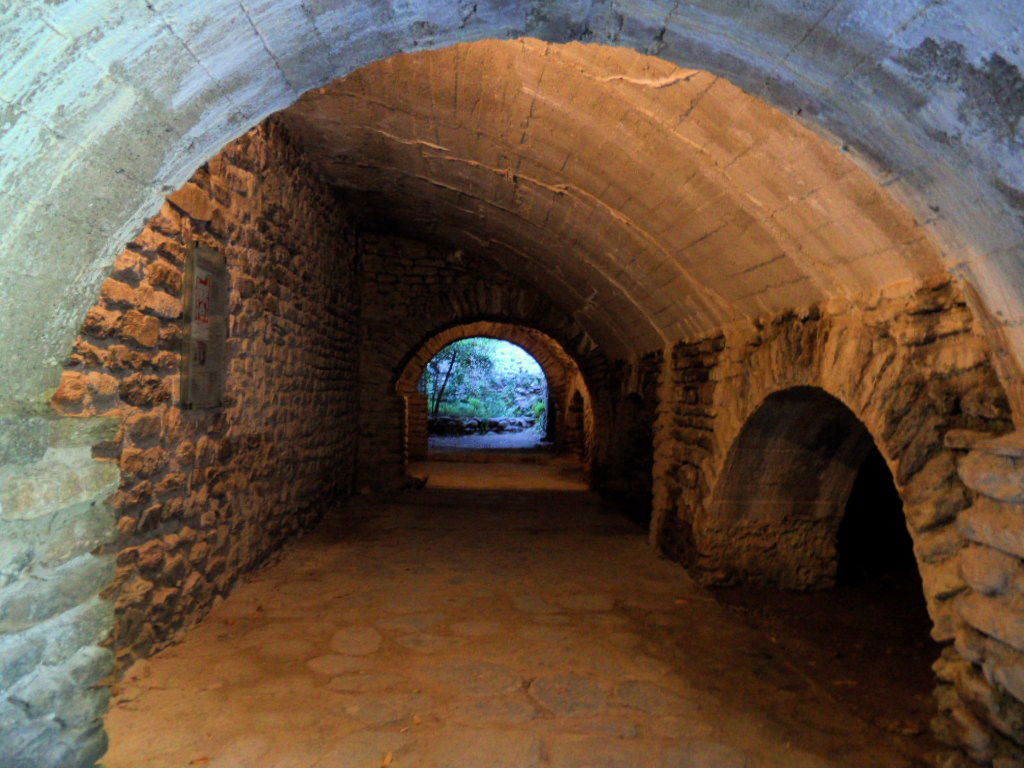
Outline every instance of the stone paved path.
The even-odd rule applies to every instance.
[[[105,762],[109,768],[374,768],[412,766],[447,768],[910,768],[914,744],[877,731],[849,714],[839,697],[787,665],[782,645],[745,627],[686,577],[678,566],[655,557],[639,531],[554,466],[432,465],[429,487],[390,501],[361,499],[329,517],[319,530],[289,547],[276,563],[255,575],[177,645],[134,667],[118,689],[108,723],[113,746]],[[465,480],[476,490],[455,490]]]
[[[524,450],[535,449],[541,446],[543,437],[541,432],[534,430],[521,431],[523,432],[505,433],[491,433],[476,435],[448,436],[430,435],[429,440],[429,450],[439,452],[482,450]]]

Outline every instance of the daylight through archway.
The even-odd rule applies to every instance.
[[[483,337],[476,337],[453,342],[434,355],[428,364],[419,385],[419,392],[427,398],[428,428],[431,451],[527,450],[536,449],[543,443],[550,445],[554,438],[554,420],[550,425],[547,417],[550,407],[547,379],[539,363],[523,349],[509,342]]]

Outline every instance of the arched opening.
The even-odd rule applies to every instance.
[[[653,416],[650,406],[638,392],[631,392],[620,403],[615,416],[612,440],[610,465],[612,472],[607,491],[615,496],[633,518],[646,527],[651,523],[651,497],[654,456]]]
[[[860,586],[875,580],[884,588],[891,585],[892,579],[910,583],[919,591],[921,582],[917,576],[912,542],[903,512],[903,504],[888,467],[880,452],[874,446],[858,469],[837,535],[837,586]]]
[[[842,402],[818,388],[797,387],[768,396],[744,425],[731,449],[717,485],[701,542],[704,556],[717,560],[719,580],[752,586],[722,587],[717,593],[724,602],[740,609],[752,624],[799,638],[803,651],[794,662],[817,683],[842,692],[858,715],[890,732],[921,739],[935,714],[933,665],[941,647],[929,637],[932,628],[902,501],[888,464],[865,425]]]
[[[547,378],[542,367],[528,352],[510,342],[482,337],[472,337],[453,342],[440,350],[428,363],[418,385],[418,391],[427,398],[429,449],[434,452],[496,450],[536,450],[555,437],[546,420],[550,397]]]
[[[584,432],[595,427],[589,387],[578,365],[557,340],[539,330],[505,322],[481,321],[457,324],[429,336],[406,356],[394,388],[405,401],[405,444],[407,460],[420,461],[432,458],[483,460],[514,454],[524,460],[542,460],[548,451],[580,458],[586,468],[591,457],[584,449]],[[514,420],[514,428],[494,429],[501,417]],[[477,360],[459,369],[459,361]],[[490,358],[493,349],[503,357]],[[572,430],[573,423],[579,423],[578,434]],[[481,399],[486,397],[494,399],[485,405]],[[494,393],[496,387],[506,391]]]

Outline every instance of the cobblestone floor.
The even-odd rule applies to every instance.
[[[108,723],[113,746],[104,763],[110,768],[381,768],[388,766],[455,768],[883,768],[918,766],[920,742],[880,731],[851,713],[840,694],[814,682],[787,661],[784,641],[750,629],[687,578],[678,566],[655,557],[642,532],[566,477],[565,467],[446,464],[429,466],[428,487],[392,500],[363,498],[328,516],[325,523],[240,587],[180,644],[132,668],[117,690]]]

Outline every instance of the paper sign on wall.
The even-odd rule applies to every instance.
[[[204,245],[197,245],[189,250],[184,291],[184,311],[185,331],[183,340],[180,397],[180,406],[185,409],[209,409],[221,407],[224,381],[226,374],[226,349],[228,278],[224,255]]]

